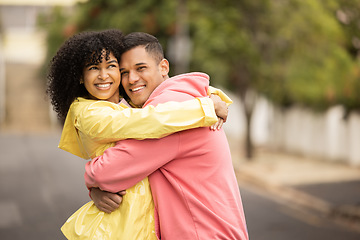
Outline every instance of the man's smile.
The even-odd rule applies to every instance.
[[[136,92],[141,90],[145,88],[145,86],[142,86],[138,87],[130,89],[131,92]]]

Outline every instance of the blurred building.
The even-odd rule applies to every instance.
[[[39,13],[43,13],[51,10],[51,8],[57,5],[65,6],[70,8],[75,4],[76,0],[0,0],[0,131],[7,131],[23,133],[38,131],[47,131],[51,126],[51,113],[49,116],[49,105],[46,101],[44,80],[39,79],[39,67],[43,62],[45,55],[45,33],[37,27],[37,21]]]

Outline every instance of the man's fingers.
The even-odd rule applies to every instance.
[[[114,206],[114,204],[115,204],[119,205],[122,201],[122,196],[118,194],[113,194],[109,196],[109,202],[107,202],[109,205]]]
[[[117,195],[118,196],[112,196],[111,198],[107,198],[100,202],[99,205],[102,209],[105,209],[105,211],[103,211],[108,213],[113,211],[119,208],[120,204],[123,198]]]
[[[110,213],[116,209],[117,208],[112,207],[106,203],[104,202],[100,202],[97,206],[99,210],[104,211],[102,212]]]
[[[123,190],[117,193],[118,194],[122,196],[126,194],[126,190]]]
[[[91,191],[91,196],[95,204],[99,209],[99,210],[103,211],[107,213],[110,213],[117,209],[120,205],[122,201],[122,197],[126,192],[127,191],[122,191],[119,193],[112,193],[104,191],[101,191],[101,190],[97,188],[93,188]]]

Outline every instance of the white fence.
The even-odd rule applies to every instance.
[[[345,120],[344,115],[344,110],[341,106],[337,106],[330,109],[324,113],[317,113],[304,108],[294,107],[287,110],[283,110],[273,107],[269,125],[269,137],[268,142],[269,146],[287,151],[330,161],[341,161],[356,166],[360,166],[360,115],[357,113],[351,113]]]
[[[253,141],[256,146],[267,146],[276,149],[305,156],[312,157],[326,161],[342,162],[354,166],[360,166],[360,113],[352,113],[344,120],[344,109],[340,106],[334,107],[325,112],[317,113],[308,109],[297,107],[293,107],[286,110],[282,110],[274,106],[265,99],[260,98],[256,106],[253,118],[252,127],[252,137]],[[228,121],[224,127],[228,136],[244,138],[244,117],[239,99],[230,94],[235,103],[230,108],[230,112]]]

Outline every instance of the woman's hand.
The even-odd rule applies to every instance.
[[[126,194],[125,190],[118,193],[113,193],[105,191],[103,191],[98,188],[92,188],[90,193],[91,197],[94,202],[96,207],[101,211],[105,212],[106,213],[110,213],[116,210],[120,205],[122,201],[122,197]]]
[[[228,114],[228,108],[225,102],[221,100],[221,98],[217,95],[211,94],[209,98],[213,101],[216,114],[218,117],[218,122],[211,126],[210,129],[213,130],[217,130],[221,129],[222,125],[226,122]]]
[[[222,118],[218,117],[218,121],[214,124],[211,126],[210,125],[210,129],[214,131],[216,130],[220,130],[222,128],[224,121]]]

